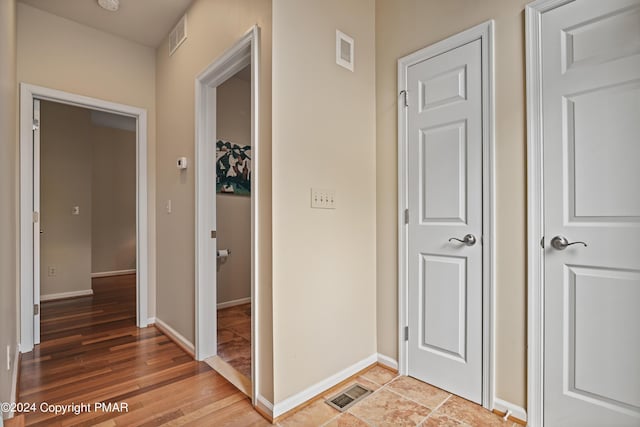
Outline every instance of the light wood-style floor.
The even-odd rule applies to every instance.
[[[135,275],[93,279],[94,296],[42,303],[42,343],[32,352],[22,356],[19,386],[19,402],[35,402],[38,411],[23,414],[26,425],[47,426],[89,425],[116,426],[206,425],[225,426],[261,426],[270,424],[254,411],[247,397],[204,363],[195,361],[164,335],[154,327],[139,329],[135,326]],[[77,415],[72,413],[58,414],[43,411],[43,403],[50,405],[89,404],[90,410]],[[103,412],[94,408],[96,402],[127,403],[127,412]]]

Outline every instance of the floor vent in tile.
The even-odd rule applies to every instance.
[[[372,390],[370,390],[357,384],[356,384],[339,394],[325,401],[327,404],[342,412],[343,412],[368,395],[372,393]]]

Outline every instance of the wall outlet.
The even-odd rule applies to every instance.
[[[11,346],[9,345],[7,345],[6,350],[6,354],[7,360],[6,365],[7,371],[10,371],[11,369]]]
[[[170,200],[167,200],[165,206],[165,210],[167,214],[171,214],[172,212],[172,200],[168,199]]]
[[[50,277],[55,277],[57,273],[57,268],[54,266],[49,266],[47,270],[47,275]]]
[[[336,209],[336,203],[335,190],[319,189],[311,188],[311,207],[319,209]]]
[[[72,215],[80,215],[80,208],[79,206],[76,206],[72,207]]]

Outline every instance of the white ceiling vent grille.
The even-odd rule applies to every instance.
[[[170,47],[169,56],[170,56],[174,53],[187,38],[187,19],[186,13],[176,25],[172,30],[169,36],[169,49]]]
[[[338,30],[336,30],[336,63],[353,72],[354,70],[354,40],[350,37]]]

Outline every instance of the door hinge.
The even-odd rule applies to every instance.
[[[215,239],[217,236],[216,230],[211,230],[211,239]]]
[[[403,95],[404,105],[404,107],[408,107],[408,91],[406,90],[402,90],[401,92],[400,90],[400,95]]]
[[[40,310],[40,308],[39,304],[34,304],[34,315],[38,315]]]
[[[33,221],[34,223],[38,223],[39,221],[39,212],[33,212]]]
[[[405,224],[409,224],[409,209],[405,209],[404,212],[404,220]]]
[[[409,340],[409,328],[410,327],[406,326],[404,328],[404,340],[407,341]]]
[[[39,129],[39,120],[35,119],[33,121],[33,126],[32,128],[34,131]]]

